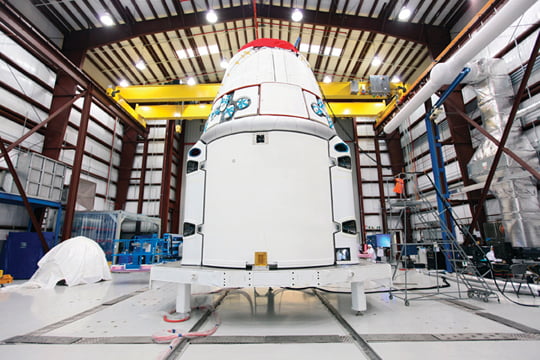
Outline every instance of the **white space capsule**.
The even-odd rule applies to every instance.
[[[231,268],[249,268],[254,265],[264,265],[270,268],[296,268],[358,263],[358,239],[355,217],[350,148],[337,136],[322,99],[319,87],[308,63],[289,42],[271,39],[259,39],[246,45],[231,60],[202,136],[188,153],[184,213],[184,240],[182,265],[192,265]]]

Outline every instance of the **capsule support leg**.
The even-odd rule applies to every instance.
[[[179,283],[177,288],[176,305],[176,312],[183,314],[189,314],[191,310],[191,284],[187,284]]]
[[[364,283],[363,281],[361,282],[352,282],[351,284],[352,306],[352,310],[357,312],[361,312],[366,310],[367,309],[366,298],[364,291]]]

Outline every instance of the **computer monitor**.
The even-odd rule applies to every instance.
[[[378,234],[377,233],[376,238],[377,247],[382,247],[389,248],[391,245],[391,235],[389,234]]]

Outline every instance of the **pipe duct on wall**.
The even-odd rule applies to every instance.
[[[522,0],[518,1],[508,1],[504,7],[497,13],[490,18],[487,23],[476,32],[472,34],[470,39],[460,48],[456,52],[447,62],[435,65],[431,71],[429,81],[418,92],[413,98],[408,101],[394,117],[384,128],[384,132],[390,134],[417,109],[438,90],[444,85],[449,84],[458,74],[462,70],[466,63],[472,60],[478,53],[482,49],[486,47],[515,21],[537,2],[537,0]]]
[[[511,242],[514,247],[540,247],[540,204],[537,193],[536,180],[524,169],[511,158],[503,154],[497,168],[494,180],[490,189],[499,202],[506,240]],[[500,140],[513,104],[513,90],[511,80],[503,60],[497,59],[481,59],[467,65],[471,68],[471,73],[467,80],[475,91],[484,128],[496,139]],[[486,138],[477,148],[468,166],[470,177],[477,182],[485,182],[498,147]],[[539,170],[540,164],[536,152],[526,136],[522,134],[521,126],[519,121],[514,121],[506,146],[533,167]]]

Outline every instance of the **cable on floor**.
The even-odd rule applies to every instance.
[[[161,360],[166,359],[175,348],[181,340],[183,338],[187,338],[204,337],[213,335],[217,330],[221,324],[221,319],[215,308],[212,306],[206,306],[202,307],[197,307],[192,310],[210,310],[214,319],[214,326],[207,330],[182,333],[178,330],[173,328],[160,332],[153,334],[152,338],[154,342],[159,344],[166,343],[170,342],[167,350],[160,354],[159,359]]]
[[[451,286],[449,282],[443,277],[440,278],[444,281],[444,285],[436,285],[428,287],[420,287],[401,289],[390,289],[370,291],[366,291],[363,293],[367,294],[388,293],[399,291],[412,291],[429,290],[447,288]],[[306,290],[316,289],[326,293],[345,294],[351,294],[351,291],[340,291],[327,289],[319,287],[303,287],[299,288],[287,287],[283,287],[283,289],[299,291]]]
[[[520,306],[528,307],[532,307],[536,308],[540,307],[540,305],[531,304],[527,304],[521,303],[510,298],[502,291],[496,279],[493,267],[490,261],[487,261],[488,266],[489,264],[490,271],[492,275],[494,283],[499,293],[510,302]]]

